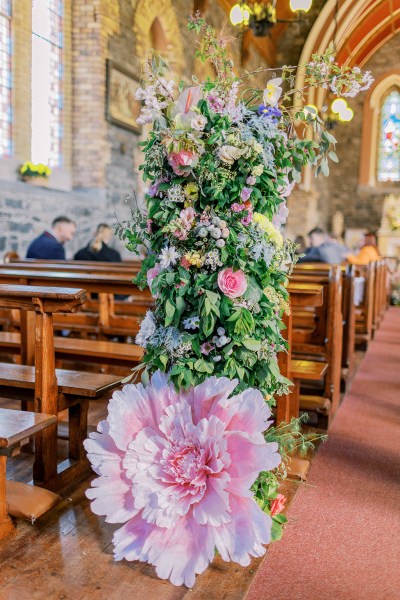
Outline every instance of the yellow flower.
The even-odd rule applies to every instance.
[[[262,231],[266,233],[273,243],[275,243],[277,247],[281,247],[283,244],[283,238],[280,232],[276,229],[272,223],[266,216],[256,212],[253,215],[253,222],[255,222]]]
[[[186,254],[185,254],[184,258],[193,266],[200,268],[204,265],[205,258],[200,253],[196,251],[193,251]]]

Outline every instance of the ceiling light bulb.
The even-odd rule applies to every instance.
[[[231,22],[234,26],[242,24],[245,19],[244,11],[243,11],[241,6],[239,4],[235,4],[232,8],[230,12],[230,20]]]
[[[336,98],[332,103],[332,107],[331,105],[332,112],[339,114],[340,114],[348,108],[346,100],[342,98]]]
[[[348,122],[352,120],[354,115],[354,113],[352,109],[348,107],[348,108],[339,113],[339,118],[341,121]]]
[[[312,0],[290,0],[290,9],[294,12],[300,11],[307,12],[310,10],[312,4]]]

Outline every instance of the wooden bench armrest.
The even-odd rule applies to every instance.
[[[28,437],[34,435],[49,426],[57,423],[57,417],[54,415],[49,415],[41,413],[37,413],[7,409],[0,409],[0,454],[5,450],[16,446],[22,441]]]

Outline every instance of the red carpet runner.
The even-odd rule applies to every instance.
[[[312,464],[308,482],[313,487],[303,486],[296,495],[289,512],[290,522],[282,541],[273,545],[245,600],[400,600],[400,308],[391,306],[364,359],[329,432],[329,440],[320,449]]]

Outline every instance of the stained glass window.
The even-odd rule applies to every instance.
[[[12,133],[11,129],[12,121],[11,90],[11,0],[0,0],[0,156],[10,156],[12,152]]]
[[[62,165],[63,117],[63,0],[32,0],[32,162],[37,163],[43,163],[53,167]]]
[[[389,93],[384,102],[381,109],[381,124],[379,154],[378,165],[378,180],[383,182],[388,181],[400,181],[400,91],[394,90]]]

